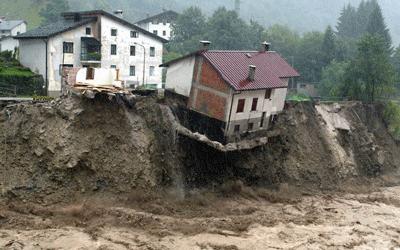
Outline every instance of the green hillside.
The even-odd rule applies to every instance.
[[[40,9],[46,4],[47,0],[0,0],[0,16],[5,16],[9,19],[22,19],[28,21],[28,28],[32,28],[37,26],[41,23],[41,18],[39,14]]]

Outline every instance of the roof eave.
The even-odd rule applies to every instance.
[[[92,11],[72,12],[65,12],[60,14],[63,16],[73,15],[75,13],[85,14],[102,15],[108,17],[117,21],[133,28],[156,39],[161,41],[163,43],[167,43],[170,41],[166,39],[165,39],[146,30],[126,20],[112,14],[106,11],[102,10],[92,10]]]

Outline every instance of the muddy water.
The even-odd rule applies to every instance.
[[[81,226],[65,226],[61,223],[52,222],[53,218],[38,218],[41,216],[28,215],[33,224],[17,229],[0,229],[0,249],[183,249],[246,249],[250,250],[257,249],[393,249],[400,248],[400,186],[398,187],[384,188],[374,193],[362,194],[304,196],[295,203],[270,203],[259,199],[234,197],[215,202],[220,211],[207,206],[198,213],[190,215],[178,209],[168,215],[160,213],[156,214],[126,207],[109,207],[103,210],[103,221],[85,221]],[[0,222],[11,221],[11,215],[3,211]],[[128,221],[135,219],[135,223],[115,223],[117,219]],[[112,214],[118,214],[112,221],[107,217]],[[238,225],[249,223],[244,230]]]

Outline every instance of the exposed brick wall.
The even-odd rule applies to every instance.
[[[75,85],[76,81],[76,77],[78,72],[81,68],[75,67],[63,67],[62,76],[63,80],[62,78],[63,85],[64,84],[72,86]]]
[[[213,118],[224,121],[225,117],[226,102],[226,98],[218,96],[219,95],[214,94],[211,92],[198,89],[197,96],[194,109],[197,111],[210,116]]]
[[[227,93],[229,92],[229,88],[227,84],[222,78],[216,70],[212,67],[208,61],[204,60],[201,69],[200,84],[217,90],[222,92]]]

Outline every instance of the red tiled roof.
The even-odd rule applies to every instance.
[[[294,69],[277,53],[272,51],[266,52],[262,52],[252,51],[248,52],[244,51],[202,51],[198,53],[206,58],[221,75],[225,81],[231,85],[236,90],[252,90],[272,88],[281,88],[288,87],[286,82],[281,78],[300,77],[299,73]],[[249,66],[251,65],[256,66],[255,77],[254,81],[248,81]]]

